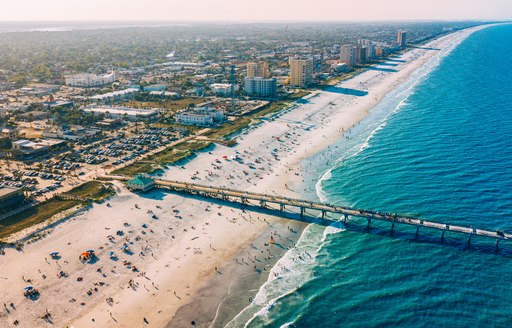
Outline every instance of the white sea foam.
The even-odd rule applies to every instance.
[[[264,318],[279,300],[293,293],[302,285],[310,279],[312,275],[312,270],[315,266],[315,260],[318,250],[317,245],[321,244],[320,238],[323,227],[316,224],[311,224],[304,230],[295,247],[287,251],[283,257],[278,261],[270,271],[267,281],[261,286],[252,303],[239,313],[226,327],[233,327],[248,326],[257,318]]]
[[[365,150],[371,147],[371,141],[377,134],[381,130],[386,127],[389,120],[393,115],[405,107],[410,96],[414,94],[415,90],[419,83],[425,81],[433,70],[437,68],[444,58],[456,48],[466,37],[460,37],[452,42],[449,46],[441,50],[439,54],[430,58],[423,66],[411,74],[408,80],[396,88],[385,97],[380,103],[375,106],[370,115],[365,121],[367,129],[358,131],[356,129],[348,130],[352,132],[360,133],[358,137],[351,139],[360,141],[352,145],[342,156],[338,158],[330,168],[325,171],[315,185],[316,191],[319,198],[322,202],[328,202],[328,193],[323,188],[323,182],[332,178],[332,171],[340,167],[343,162],[360,154]],[[383,118],[378,114],[384,113]],[[375,113],[377,111],[377,115],[371,115]]]
[[[345,231],[345,225],[340,221],[336,221],[330,225],[324,230],[322,239],[321,240],[322,243],[321,246],[323,245],[326,239],[329,235],[336,234]],[[318,252],[320,250],[319,248]]]
[[[240,312],[226,327],[247,327],[258,318],[265,318],[280,300],[293,293],[301,286],[312,278],[316,257],[322,249],[328,236],[344,231],[344,225],[340,222],[336,222],[323,230],[323,234],[320,234],[322,227],[314,224],[310,225],[304,230],[295,247],[287,252],[276,264],[271,270],[267,282],[261,286],[252,303]],[[319,199],[325,203],[328,199],[328,194],[322,187],[322,182],[332,178],[332,171],[347,159],[359,154],[370,147],[372,138],[382,129],[386,126],[389,119],[393,114],[399,111],[407,104],[407,100],[414,92],[416,86],[422,81],[437,67],[444,57],[452,51],[464,38],[461,38],[430,59],[426,64],[411,75],[408,80],[388,95],[376,108],[382,111],[380,117],[370,117],[367,125],[367,129],[362,131],[358,141],[345,154],[338,159],[330,169],[326,170],[316,184],[316,189]],[[286,328],[292,326],[294,322],[288,322],[280,327]]]

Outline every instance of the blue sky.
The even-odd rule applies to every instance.
[[[430,19],[440,20],[459,19],[512,19],[512,0],[255,0],[251,1],[245,0],[0,0],[0,21],[33,20],[144,20],[225,21],[233,20],[240,21],[299,20],[327,20],[331,21],[364,20],[407,20]]]

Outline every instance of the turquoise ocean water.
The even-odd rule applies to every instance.
[[[448,223],[512,231],[512,25],[500,25],[477,31],[456,47],[440,54],[415,73],[409,80],[392,92],[357,126],[335,145],[305,162],[310,182],[316,193],[313,197],[332,203],[417,216]],[[234,327],[512,327],[512,241],[495,253],[493,240],[475,239],[469,249],[464,236],[451,234],[441,244],[439,233],[420,231],[420,237],[415,239],[415,228],[399,227],[391,235],[389,225],[375,223],[370,231],[365,230],[365,221],[355,221],[346,227],[338,222],[327,227],[316,223],[308,227],[297,244],[274,268],[269,280],[259,291],[253,303],[231,322]]]

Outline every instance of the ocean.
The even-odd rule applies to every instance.
[[[305,161],[302,165],[308,169],[306,189],[315,191],[304,196],[336,204],[422,217],[433,221],[492,229],[512,230],[512,25],[497,25],[475,32],[457,46],[444,50],[418,70],[405,82],[385,97],[362,122],[352,129],[334,145]],[[366,221],[351,218],[346,227],[333,216],[331,225],[312,224],[306,228],[295,248],[289,251],[274,267],[268,281],[261,287],[252,304],[241,312],[228,326],[239,327],[512,327],[512,243],[502,243],[500,250],[496,252],[493,241],[475,237],[469,247],[464,236],[448,232],[443,243],[439,232],[423,231],[416,237],[414,228],[397,226],[392,234],[389,224],[372,222],[371,230],[366,229]],[[402,60],[398,56],[389,62]]]

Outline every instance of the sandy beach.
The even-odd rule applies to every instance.
[[[0,327],[44,327],[50,322],[59,327],[222,327],[250,302],[278,259],[293,246],[308,223],[300,220],[292,212],[289,219],[277,217],[269,210],[247,211],[231,204],[156,190],[142,195],[130,193],[121,183],[115,182],[117,196],[101,204],[97,204],[48,229],[46,237],[28,244],[20,251],[8,248],[5,255],[0,256]],[[453,47],[473,32],[485,27],[476,27],[439,38],[422,47],[413,49],[382,66],[370,69],[334,87],[314,92],[299,103],[243,133],[233,148],[217,145],[205,151],[181,166],[173,166],[164,172],[163,178],[296,197],[304,193],[302,160],[331,145],[365,117],[368,113],[388,92],[407,79],[413,72],[439,53],[438,49]],[[37,287],[41,295],[35,300],[28,300],[22,295],[25,286]],[[95,256],[89,261],[79,261],[80,253],[93,249]],[[50,252],[59,252],[59,256],[51,259]],[[19,233],[12,241],[23,237]]]

